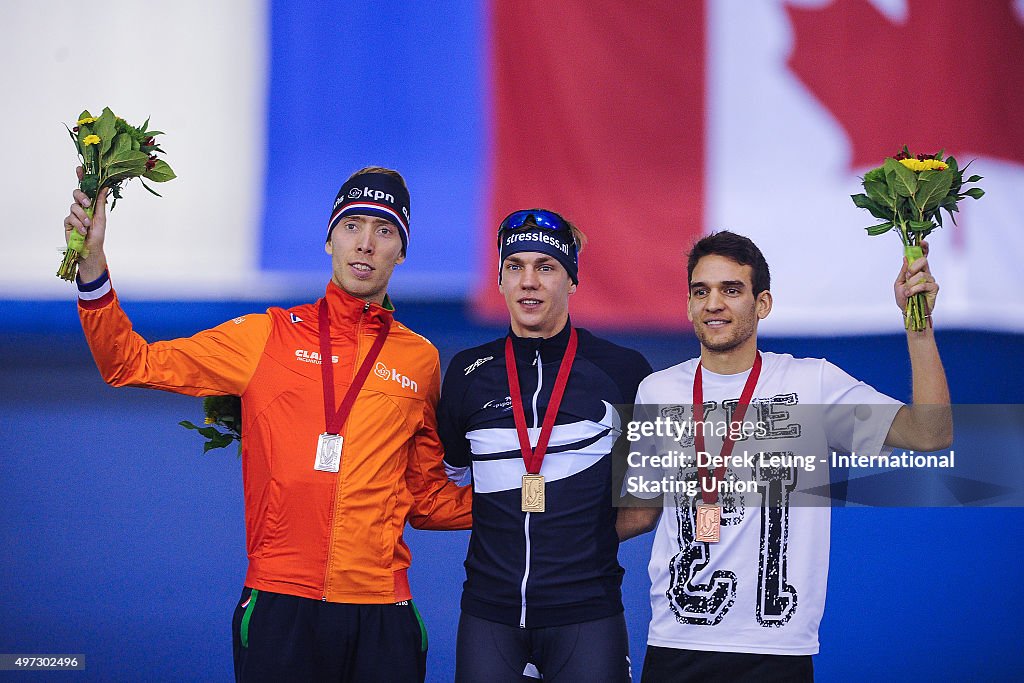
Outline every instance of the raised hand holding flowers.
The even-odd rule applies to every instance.
[[[121,197],[121,186],[124,181],[138,177],[155,182],[165,182],[176,177],[168,164],[156,156],[163,151],[154,140],[162,131],[148,131],[148,120],[140,127],[133,126],[117,116],[107,107],[99,117],[93,117],[88,110],[82,112],[75,127],[68,130],[80,158],[83,171],[80,175],[79,188],[91,201],[84,213],[92,220],[97,198],[105,187],[114,198],[113,208]],[[56,276],[69,281],[75,278],[79,258],[88,255],[85,244],[86,238],[77,230],[69,230],[66,252]],[[144,181],[140,181],[147,190],[158,196]]]
[[[942,161],[942,150],[933,155],[912,155],[905,145],[903,150],[894,157],[887,158],[882,166],[871,170],[863,178],[864,193],[851,196],[855,205],[864,209],[883,222],[866,228],[869,235],[877,236],[896,228],[904,247],[905,265],[902,278],[916,261],[924,256],[923,241],[935,228],[942,225],[941,210],[945,210],[954,223],[959,201],[966,197],[978,199],[985,194],[979,187],[963,190],[963,185],[981,180],[982,176],[972,175],[965,181],[962,176],[967,167],[959,169],[956,159],[951,156]],[[923,291],[918,291],[908,298],[905,311],[905,326],[907,330],[920,331],[925,329],[930,308]]]

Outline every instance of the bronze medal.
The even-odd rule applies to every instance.
[[[695,533],[695,540],[699,542],[710,543],[716,543],[720,541],[721,516],[721,505],[702,503],[696,506]]]

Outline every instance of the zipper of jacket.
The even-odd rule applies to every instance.
[[[525,561],[524,572],[521,584],[521,605],[520,628],[526,628],[526,612],[527,606],[526,589],[530,571],[531,553],[530,523],[531,513],[526,511],[524,523],[525,549]],[[537,387],[532,398],[533,418],[533,426],[536,430],[539,425],[537,406],[537,402],[543,383],[543,372],[540,351],[538,348],[534,362],[537,367]]]
[[[325,575],[324,579],[322,601],[327,602],[328,585],[331,566],[332,550],[335,533],[335,525],[334,518],[337,498],[341,480],[341,466],[342,458],[339,458],[339,470],[336,477],[334,493],[331,499],[329,515],[329,537],[327,549],[327,557],[325,565]],[[356,347],[352,370],[352,376],[349,381],[354,380],[359,360],[361,341],[361,328],[363,319],[370,307],[370,302],[366,302],[357,324],[356,333]],[[333,362],[333,358],[321,359],[321,362]],[[344,453],[344,443],[341,449]],[[337,409],[333,405],[332,410]]]

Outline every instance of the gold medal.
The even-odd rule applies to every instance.
[[[695,535],[695,540],[699,542],[712,543],[720,542],[721,511],[721,505],[701,503],[696,506]]]
[[[521,503],[523,512],[545,512],[545,481],[543,475],[535,474],[524,474],[522,478],[522,486]]]

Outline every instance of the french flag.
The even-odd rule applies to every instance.
[[[829,335],[901,331],[890,292],[902,255],[895,233],[869,238],[863,228],[875,221],[850,202],[864,172],[907,144],[915,152],[946,150],[983,177],[984,199],[964,202],[956,226],[949,222],[930,237],[932,268],[943,288],[939,326],[1024,331],[1021,210],[1024,199],[1024,2],[935,0],[541,0],[449,2],[253,3],[229,0],[212,12],[186,4],[164,7],[148,20],[189,37],[190,59],[154,57],[159,41],[131,36],[82,48],[71,17],[54,55],[26,60],[26,79],[57,83],[54,91],[82,93],[77,71],[59,66],[86,59],[112,75],[90,85],[88,102],[53,101],[30,109],[54,122],[53,144],[40,153],[32,135],[13,135],[8,142],[22,176],[45,179],[12,207],[11,224],[37,223],[34,205],[63,206],[71,151],[59,125],[85,106],[110,106],[133,122],[151,114],[178,179],[161,187],[162,200],[129,186],[112,219],[111,260],[120,294],[127,298],[307,298],[319,292],[329,268],[322,241],[336,191],[351,172],[368,164],[395,167],[407,177],[412,195],[409,257],[395,272],[391,290],[397,301],[427,298],[465,300],[480,319],[500,323],[507,315],[497,289],[495,226],[511,210],[543,206],[562,212],[588,234],[572,316],[582,325],[629,329],[685,329],[685,253],[697,237],[720,228],[747,234],[761,246],[772,268],[775,308],[762,329],[766,334]],[[0,273],[0,285],[12,296],[62,296],[65,291],[50,275],[57,236],[37,229],[19,232],[17,245],[26,254]],[[158,65],[147,88],[125,69],[124,54],[139,52]]]

